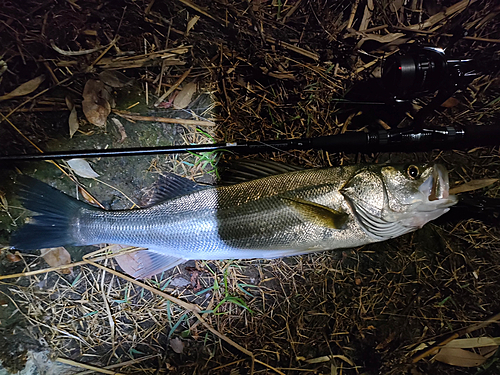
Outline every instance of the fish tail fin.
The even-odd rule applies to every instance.
[[[71,224],[79,214],[82,208],[93,208],[93,207],[75,199],[48,185],[36,179],[24,175],[18,177],[17,182],[19,186],[19,196],[25,208],[37,214],[29,219],[29,222],[12,234],[11,241],[11,246],[20,250],[33,250],[42,248],[55,247],[66,245],[81,245],[74,237],[71,228]]]

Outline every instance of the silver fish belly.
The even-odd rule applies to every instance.
[[[414,230],[446,212],[456,199],[448,194],[447,172],[442,166],[409,166],[396,167],[388,166],[355,166],[293,171],[228,186],[202,187],[180,177],[169,175],[174,188],[167,188],[161,202],[146,208],[122,211],[104,211],[75,200],[40,182],[28,182],[21,186],[21,196],[27,208],[42,215],[34,217],[34,222],[26,225],[13,237],[12,246],[21,249],[61,246],[67,244],[82,245],[113,243],[148,248],[135,254],[137,265],[133,277],[144,278],[172,267],[189,259],[223,259],[272,258],[340,248],[354,247],[395,237]],[[56,195],[64,197],[62,204],[49,208]],[[30,232],[40,234],[37,241],[27,239]],[[54,227],[62,233],[55,235]]]

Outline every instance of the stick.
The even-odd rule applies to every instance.
[[[209,121],[199,120],[179,119],[151,116],[146,116],[131,114],[121,111],[117,110],[113,110],[113,113],[117,114],[117,115],[129,120],[144,121],[154,121],[164,123],[178,124],[182,125],[203,126],[216,126],[215,122]]]

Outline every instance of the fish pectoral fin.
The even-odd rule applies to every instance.
[[[348,214],[340,212],[329,207],[323,205],[298,198],[282,198],[302,216],[316,225],[334,229],[341,229],[348,220]]]
[[[148,278],[154,275],[172,268],[185,261],[186,259],[169,256],[153,250],[140,250],[135,252],[119,255],[116,257],[119,264],[122,269],[131,276],[137,279],[143,279]]]

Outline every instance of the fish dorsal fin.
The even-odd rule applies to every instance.
[[[176,175],[172,173],[168,173],[160,175],[160,176],[156,184],[156,189],[153,196],[149,201],[148,206],[154,205],[167,200],[184,195],[200,190],[205,189],[206,187],[186,178]]]
[[[115,256],[115,258],[122,269],[131,276],[137,279],[141,279],[148,278],[156,274],[160,273],[176,266],[185,261],[185,259],[169,256],[153,250],[140,250],[135,252]]]
[[[296,210],[304,219],[313,223],[316,225],[326,227],[332,229],[342,229],[348,219],[348,215],[323,205],[298,198],[283,198],[286,202]]]
[[[231,161],[223,170],[219,184],[226,185],[230,185],[234,184],[271,176],[286,173],[303,170],[304,168],[298,166],[290,165],[270,160],[254,159],[236,159],[238,160]]]

